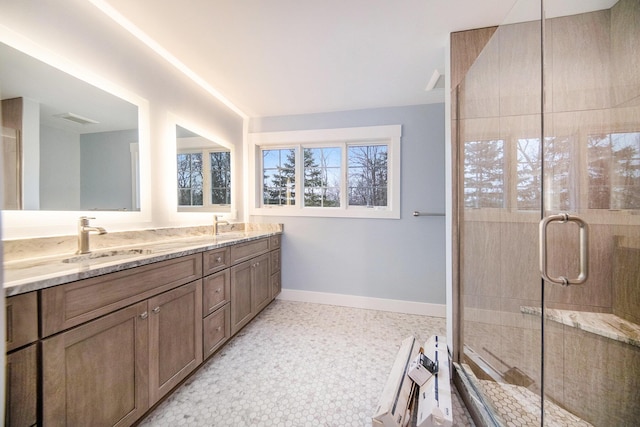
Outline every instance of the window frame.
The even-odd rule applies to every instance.
[[[249,211],[251,215],[321,217],[366,218],[400,219],[401,163],[401,125],[376,126],[293,131],[248,133],[249,173]],[[387,187],[387,207],[377,207],[347,206],[346,156],[342,159],[343,167],[342,173],[344,177],[341,184],[341,207],[312,207],[304,206],[303,199],[304,190],[303,149],[355,145],[378,144],[383,143],[388,146],[387,169],[388,176]],[[262,149],[287,149],[296,148],[296,164],[295,179],[296,185],[295,204],[287,206],[263,205],[262,194]]]

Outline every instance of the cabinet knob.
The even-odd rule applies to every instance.
[[[223,260],[222,259],[219,255],[216,259],[216,262],[219,263]]]
[[[148,317],[148,312],[146,311],[142,313],[142,315],[141,313],[139,317],[144,320],[145,319]]]
[[[221,288],[219,288],[215,290],[215,293],[220,293],[221,292]]]
[[[155,307],[152,311],[157,314],[158,313],[160,312],[160,306],[156,306],[158,307]]]
[[[218,326],[216,330],[217,332],[222,331],[220,330],[222,329],[220,325],[219,328]]]

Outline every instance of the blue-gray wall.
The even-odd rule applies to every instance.
[[[425,105],[252,119],[249,125],[249,132],[264,132],[402,124],[401,155],[401,219],[360,219],[257,216],[250,219],[259,222],[275,222],[284,224],[282,286],[286,289],[321,292],[439,304],[445,304],[445,217],[412,217],[412,211],[445,212],[445,155],[444,104]]]
[[[130,144],[139,142],[138,131],[135,129],[118,131],[83,134],[80,139],[81,175],[81,209],[86,210],[96,209],[101,210],[107,209],[118,210],[132,210],[132,174]]]
[[[76,133],[49,127],[40,126],[40,146],[39,177],[40,181],[39,192],[40,201],[39,209],[46,210],[80,210],[80,136]]]

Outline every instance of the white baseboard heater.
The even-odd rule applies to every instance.
[[[407,427],[414,420],[413,426],[419,427],[452,426],[453,418],[451,396],[450,369],[449,356],[445,337],[434,335],[427,340],[422,349],[412,336],[403,341],[397,355],[382,394],[375,414],[372,418],[372,426],[377,427]],[[432,376],[425,380],[421,380],[420,387],[409,375],[410,369],[415,367],[418,360],[422,360],[420,353],[424,353],[428,360],[435,362]],[[412,414],[417,399],[417,416],[412,418]],[[417,378],[413,370],[413,377]]]
[[[400,349],[397,354],[395,361],[384,388],[375,414],[372,418],[372,425],[375,427],[402,427],[407,426],[411,419],[411,413],[410,406],[413,400],[416,385],[407,374],[411,361],[419,354],[419,345],[414,337],[409,337],[402,342]]]

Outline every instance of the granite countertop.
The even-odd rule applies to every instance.
[[[16,255],[24,245],[38,245],[34,239],[25,240],[26,243],[5,245],[4,279],[5,296],[10,296],[46,288],[58,285],[179,257],[250,241],[282,233],[281,227],[271,226],[269,227],[236,227],[230,231],[222,232],[216,236],[194,232],[186,233],[169,233],[159,236],[155,232],[151,239],[148,232],[135,232],[127,233],[126,237],[119,240],[112,238],[110,243],[120,242],[125,244],[103,247],[97,246],[90,254],[80,255],[67,251],[51,254],[52,250],[36,252],[35,248],[30,248],[37,256],[21,257]],[[61,246],[66,247],[59,238],[54,241]],[[6,246],[14,251],[8,255]],[[132,234],[136,234],[140,239],[135,238]],[[131,243],[137,240],[139,244]]]
[[[607,313],[584,312],[567,310],[553,309],[545,309],[545,318],[564,325],[569,326],[634,346],[640,347],[640,325],[628,321],[613,314]],[[520,308],[522,313],[541,316],[542,311],[540,307],[521,306]]]

